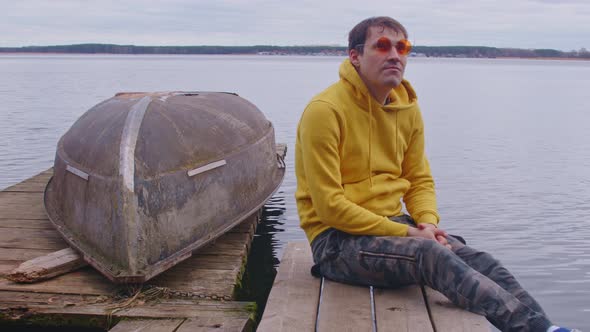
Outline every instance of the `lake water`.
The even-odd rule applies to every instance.
[[[426,126],[427,149],[437,187],[441,225],[450,232],[464,236],[471,245],[491,252],[504,263],[539,301],[555,322],[590,331],[590,105],[588,98],[590,87],[590,62],[529,60],[410,58],[406,75],[417,90]],[[337,72],[342,57],[209,56],[15,55],[0,55],[0,189],[18,182],[52,166],[57,140],[81,114],[97,103],[121,91],[233,91],[257,105],[275,125],[277,140],[288,144],[287,175],[280,190],[267,209],[267,218],[272,224],[266,235],[276,247],[275,257],[281,257],[284,244],[289,241],[306,239],[299,227],[295,204],[294,145],[297,123],[303,109],[312,96],[338,79]]]

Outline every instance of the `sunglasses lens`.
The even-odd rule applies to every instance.
[[[406,39],[405,39],[398,41],[396,44],[396,48],[397,52],[401,55],[406,55],[410,53],[412,46],[410,42]]]
[[[391,40],[385,37],[380,37],[375,45],[375,49],[381,52],[386,53],[390,51],[393,46]],[[406,55],[410,53],[412,46],[410,42],[406,39],[398,41],[395,45],[396,51],[401,55]]]
[[[392,46],[391,42],[388,38],[384,37],[382,37],[378,39],[375,47],[378,51],[383,52],[388,52],[390,51]]]

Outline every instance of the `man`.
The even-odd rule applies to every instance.
[[[465,245],[438,227],[439,217],[437,212],[434,184],[424,150],[424,127],[415,92],[409,82],[403,79],[408,54],[411,47],[406,30],[400,23],[389,17],[375,17],[364,20],[354,27],[349,34],[348,57],[339,68],[340,80],[312,99],[302,115],[298,129],[296,148],[297,203],[301,224],[311,244],[315,264],[312,273],[340,282],[383,287],[398,287],[411,284],[424,284],[443,293],[455,304],[473,312],[485,315],[490,322],[502,331],[571,331],[552,325],[539,305],[501,264],[488,254]],[[402,214],[402,199],[410,216]]]

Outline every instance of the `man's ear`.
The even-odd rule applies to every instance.
[[[358,50],[356,49],[353,49],[349,50],[349,59],[352,64],[355,68],[359,68],[360,64],[360,60],[359,57],[360,55]]]

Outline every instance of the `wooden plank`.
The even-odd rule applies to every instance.
[[[433,332],[433,330],[428,311],[425,304],[422,289],[418,286],[411,286],[393,290],[374,289],[375,308],[377,323],[377,329],[381,331],[402,332],[411,332],[415,331],[428,332]],[[447,330],[438,330],[442,332]]]
[[[216,240],[214,241],[212,245],[217,245],[219,246],[228,243],[233,243],[237,245],[243,245],[247,244],[247,241],[252,238],[249,234],[245,233],[226,233],[221,236]]]
[[[43,192],[18,192],[4,191],[0,191],[0,201],[7,204],[18,205],[24,205],[33,203],[43,205]]]
[[[24,228],[45,229],[55,229],[49,220],[50,219],[28,219],[0,218],[0,227],[11,228]]]
[[[29,260],[55,252],[55,250],[43,249],[30,249],[8,248],[0,248],[0,275],[9,273],[19,265],[25,261]],[[198,255],[188,259],[191,261],[186,263],[191,265],[195,269],[208,270],[206,269],[217,270],[229,270],[234,271],[242,265],[245,258],[237,255],[228,255],[221,254],[217,255]],[[185,264],[184,262],[179,264]]]
[[[31,284],[26,284],[16,283],[6,279],[0,279],[0,291],[12,291],[61,294],[74,294],[97,295],[110,295],[118,286],[112,283],[108,279],[89,267],[86,267],[81,269],[47,280]]]
[[[432,321],[435,327],[436,331],[476,332],[489,332],[491,331],[489,322],[483,316],[472,313],[457,307],[453,304],[442,294],[428,287],[425,287],[425,292],[429,307]]]
[[[21,182],[11,186],[2,191],[23,192],[43,192],[46,184],[50,178],[53,174],[53,168],[51,168]]]
[[[51,167],[37,174],[30,178],[28,179],[31,180],[41,180],[48,181],[49,179],[53,174],[53,167]]]
[[[355,286],[335,282],[325,279],[320,307],[318,315],[318,331],[372,331],[373,327],[371,307],[370,291],[368,287]]]
[[[194,295],[199,294],[216,298],[230,299],[234,297],[234,289],[238,279],[237,272],[225,270],[203,270],[177,269],[180,264],[149,281],[149,283],[158,286],[166,287],[178,292]],[[182,271],[188,271],[185,275]]]
[[[0,201],[0,218],[15,219],[35,219],[46,220],[48,219],[42,204],[38,205],[33,204],[17,205],[4,205],[2,201]]]
[[[107,320],[109,312],[113,318],[140,318],[149,319],[172,318],[231,317],[235,318],[249,319],[251,312],[252,303],[248,302],[200,301],[161,298],[147,303],[137,301],[127,306],[122,303],[115,303],[107,297],[88,297],[40,293],[0,292],[0,312],[3,319],[29,319],[37,317],[72,317],[101,320]]]
[[[47,219],[43,203],[43,192],[20,192],[0,191],[0,218],[7,219]]]
[[[46,249],[56,251],[68,247],[67,243],[64,241],[56,230],[44,229],[22,229],[6,228],[0,227],[0,248],[40,249]]]
[[[0,248],[0,261],[14,261],[17,265],[24,261],[50,253],[56,251],[49,249],[30,249],[8,248]]]
[[[199,269],[231,270],[235,270],[240,268],[246,258],[236,255],[224,255],[220,254],[215,256],[205,255],[197,255],[190,258],[191,262],[186,264],[191,264],[194,268]]]
[[[214,244],[209,245],[210,248],[217,251],[230,250],[239,250],[240,254],[248,249],[249,245],[245,242],[239,241],[232,241],[229,239],[225,238],[221,240],[217,240]],[[202,249],[197,249],[196,251],[198,254],[201,250]],[[207,251],[208,248],[203,248],[203,251]],[[232,235],[230,234],[224,234],[227,235]]]
[[[46,293],[65,294],[108,295],[117,289],[118,285],[111,283],[108,279],[89,267],[37,283],[29,284],[16,283],[5,279],[0,279],[0,291],[42,292]],[[181,296],[197,296],[229,300],[234,297],[234,291],[237,280],[236,274],[231,275],[227,270],[221,272],[218,270],[201,270],[203,273],[191,273],[189,277],[180,278],[175,275],[170,275],[174,272],[166,271],[161,275],[149,281],[149,284],[168,288],[172,292]]]
[[[109,330],[109,332],[175,332],[180,325],[184,322],[184,319],[163,319],[159,320],[151,319],[143,319],[141,320],[123,320],[119,322],[116,326]]]
[[[217,269],[211,268],[212,264],[206,267],[201,266],[197,263],[200,259],[200,257],[191,257],[161,274],[161,276],[165,276],[168,279],[176,277],[178,275],[186,276],[188,278],[183,278],[177,279],[178,281],[182,280],[205,279],[209,278],[214,279],[225,275],[235,277],[240,267],[239,265],[232,266],[222,266],[224,269]]]
[[[259,221],[258,219],[254,219],[248,218],[230,230],[228,233],[241,233],[254,234],[256,227],[256,226]],[[258,216],[255,217],[258,218]]]
[[[244,252],[245,248],[228,247],[227,246],[222,248],[211,246],[207,246],[207,247],[200,249],[199,249],[192,255],[196,255],[200,256],[203,255],[216,256],[221,255],[240,256],[244,254]]]
[[[252,304],[248,302],[197,301],[187,301],[171,299],[161,299],[154,303],[141,303],[112,312],[112,317],[153,318],[174,318],[197,317],[249,317],[249,308]],[[79,300],[65,301],[54,294],[16,293],[12,294],[18,300],[5,299],[6,292],[0,292],[0,312],[4,311],[7,315],[17,314],[12,310],[26,308],[30,314],[50,314],[73,315],[92,317],[106,316],[117,305],[112,302],[101,302],[95,303]],[[44,301],[38,300],[42,296],[46,296]]]
[[[0,276],[3,277],[7,274],[9,273],[17,267],[21,262],[9,261],[4,260],[0,260]]]
[[[199,269],[195,269],[183,262],[153,279],[148,282],[149,284],[168,288],[172,291],[185,296],[200,295],[214,298],[227,299],[233,298],[234,289],[238,279],[238,272],[231,270]],[[91,267],[86,267],[55,278],[32,284],[17,283],[4,279],[0,279],[0,291],[4,290],[30,292],[44,292],[62,294],[106,295],[111,293],[116,289],[117,285],[111,282]]]
[[[0,275],[4,275],[8,273],[14,269],[20,264],[25,261],[31,259],[48,254],[56,250],[38,249],[24,249],[4,248],[0,248]]]
[[[39,193],[43,193],[45,188],[46,182],[31,182],[27,183],[20,183],[7,188],[2,191],[6,192],[22,192]]]
[[[220,331],[229,332],[236,332],[249,331],[252,327],[252,321],[247,318],[225,317],[207,317],[205,318],[190,318],[183,322],[176,332],[222,332]]]
[[[119,315],[122,317],[145,317],[149,318],[148,311],[154,311],[153,318],[207,317],[207,316],[214,317],[225,316],[214,313],[210,315],[210,311],[217,309],[221,311],[234,312],[240,316],[245,312],[249,313],[252,303],[248,302],[231,301],[197,300],[162,297],[153,302],[144,303],[139,301],[121,311],[127,310],[135,314],[127,315]],[[33,307],[39,307],[45,310],[58,311],[62,308],[61,312],[100,313],[108,311],[107,309],[115,307],[118,302],[107,296],[40,293],[5,291],[0,293],[0,308],[6,308],[25,305],[29,304]],[[157,313],[160,307],[166,306],[175,307],[177,312],[171,309],[161,313]],[[199,312],[192,311],[195,307],[203,310],[204,314]],[[127,302],[129,299],[121,299],[120,302]],[[78,307],[76,308],[65,308],[67,307]]]
[[[43,192],[46,184],[53,173],[53,169],[51,168],[35,176],[10,187],[0,192],[0,218],[5,219],[26,219],[30,220],[37,219],[46,220],[47,218],[43,204]]]
[[[14,282],[31,283],[47,279],[73,271],[86,265],[88,265],[79,254],[70,248],[66,248],[61,250],[23,262],[14,270],[9,273],[6,278]]]
[[[320,287],[320,279],[313,277],[310,273],[310,269],[313,263],[310,247],[307,242],[291,242],[287,245],[271,290],[262,319],[256,331],[270,332],[279,331],[313,331],[315,326]]]
[[[108,299],[107,297],[95,295],[82,295],[78,294],[74,295],[70,294],[35,293],[11,291],[2,291],[0,294],[0,308],[25,307],[29,305],[35,306],[39,305],[52,304],[58,306],[65,306],[69,304],[82,303],[101,303]]]

